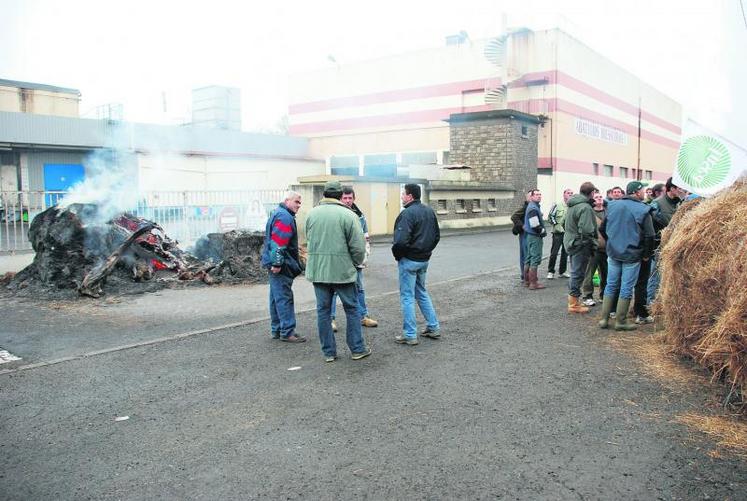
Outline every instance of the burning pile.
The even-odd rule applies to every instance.
[[[241,240],[241,231],[228,236],[220,234],[208,236],[214,241],[223,244],[204,261],[180,249],[176,241],[170,239],[157,223],[124,212],[104,223],[96,223],[97,206],[90,204],[73,204],[65,208],[52,207],[35,217],[29,229],[29,238],[36,253],[33,263],[14,276],[7,288],[14,291],[30,288],[65,290],[76,290],[81,295],[99,297],[105,284],[122,292],[139,292],[167,286],[171,283],[192,281],[212,284],[222,279],[237,280],[255,279],[262,276],[259,265],[262,237],[254,237],[249,244],[238,249],[229,243]],[[224,259],[224,250],[227,246],[232,252]],[[237,266],[236,262],[245,263],[244,268]],[[237,256],[237,252],[246,252],[245,256]]]
[[[662,316],[666,328],[665,337],[676,353],[689,356],[712,371],[713,376],[727,378],[744,397],[747,393],[747,276],[747,178],[743,178],[733,186],[710,199],[699,199],[685,204],[678,210],[662,236],[662,250],[659,263],[662,281],[656,304],[656,314]]]

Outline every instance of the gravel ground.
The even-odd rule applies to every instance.
[[[672,421],[676,415],[710,406],[714,398],[707,388],[678,392],[643,374],[636,360],[608,345],[615,333],[596,331],[589,317],[570,317],[565,313],[564,282],[554,281],[547,290],[530,292],[518,286],[514,272],[498,272],[442,282],[430,288],[444,329],[441,341],[425,339],[415,347],[394,344],[401,322],[397,295],[380,293],[371,296],[369,308],[381,322],[380,328],[366,330],[374,355],[361,361],[351,361],[344,346],[344,332],[338,333],[341,360],[325,365],[319,349],[313,312],[299,313],[299,332],[312,334],[307,344],[290,345],[270,340],[266,321],[0,376],[0,498],[5,499],[530,499],[747,499],[747,463],[730,455],[708,456],[715,444]]]

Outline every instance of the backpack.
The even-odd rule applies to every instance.
[[[552,225],[556,225],[558,224],[557,219],[557,203],[553,204],[548,214],[548,219],[551,223]]]

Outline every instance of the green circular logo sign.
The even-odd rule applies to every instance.
[[[682,179],[691,186],[697,188],[709,188],[717,185],[726,179],[730,171],[731,163],[729,152],[726,146],[714,137],[708,136],[695,136],[686,140],[680,147],[677,162],[677,168]]]

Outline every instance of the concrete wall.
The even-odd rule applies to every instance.
[[[56,92],[34,89],[25,89],[12,86],[0,85],[0,111],[17,112],[72,117],[78,117],[80,96],[74,93]]]
[[[299,177],[324,174],[325,168],[324,162],[320,161],[289,160],[270,158],[230,157],[191,155],[156,155],[140,154],[138,159],[139,167],[139,186],[141,191],[156,190],[206,190],[285,189],[298,182]]]

